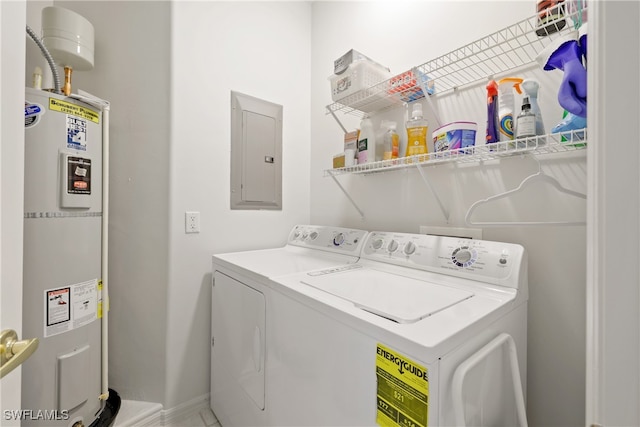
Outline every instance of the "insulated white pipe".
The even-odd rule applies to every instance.
[[[108,235],[109,213],[109,117],[110,105],[107,101],[103,108],[103,134],[102,157],[102,185],[103,183],[102,202],[102,337],[102,361],[101,365],[102,377],[102,392],[100,399],[107,401],[109,396],[108,385],[108,314],[109,310],[108,285]]]

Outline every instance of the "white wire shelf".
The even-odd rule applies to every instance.
[[[493,79],[498,75],[504,75],[508,72],[533,63],[538,54],[555,40],[573,29],[581,23],[580,19],[585,9],[566,14],[562,18],[546,24],[545,31],[538,26],[538,16],[535,15],[416,67],[412,69],[430,78],[434,86],[435,96],[481,81]],[[357,92],[327,106],[327,115],[339,112],[361,116],[366,112],[370,114],[407,102],[406,93],[392,90],[392,78]],[[409,102],[424,98],[423,90],[416,95],[412,95]],[[544,31],[545,36],[539,36],[535,31]]]
[[[586,148],[587,140],[586,129],[518,139],[490,144],[432,153],[422,154],[406,157],[325,170],[324,176],[337,176],[345,174],[369,174],[385,172],[419,166],[430,166],[452,162],[463,163],[479,162],[524,154],[533,154],[538,155],[574,151]]]

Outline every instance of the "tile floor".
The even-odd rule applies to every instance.
[[[219,423],[210,408],[205,408],[183,420],[176,420],[163,424],[161,412],[163,406],[157,403],[123,400],[113,427],[217,427],[221,427]]]
[[[199,413],[192,416],[183,422],[178,421],[170,424],[173,427],[221,427],[218,421],[215,417],[211,409],[202,409]]]

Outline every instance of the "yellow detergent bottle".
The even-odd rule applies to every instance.
[[[408,157],[421,154],[427,154],[428,150],[427,145],[427,138],[428,122],[423,118],[422,105],[419,103],[415,103],[412,110],[411,119],[406,122],[407,138],[406,156]]]

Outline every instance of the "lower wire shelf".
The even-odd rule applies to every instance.
[[[529,154],[538,155],[574,151],[586,148],[587,142],[587,129],[577,130],[518,139],[477,146],[461,148],[453,150],[423,154],[400,158],[324,170],[324,176],[336,176],[346,174],[369,174],[385,172],[419,166],[431,166],[446,163],[467,163],[485,161],[523,154]]]

